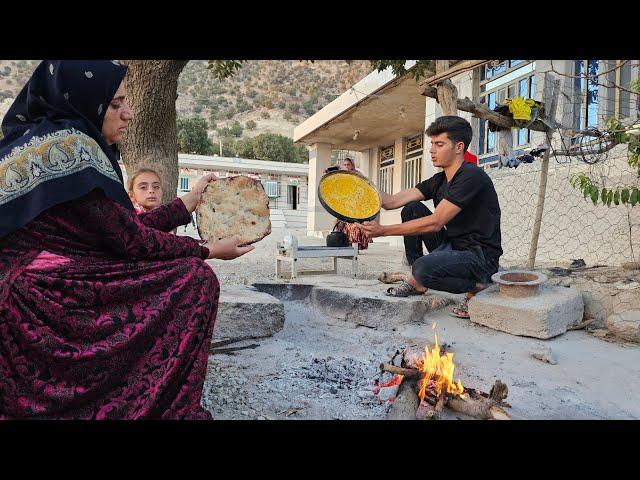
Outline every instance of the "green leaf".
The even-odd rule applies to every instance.
[[[591,193],[590,195],[593,203],[595,204],[596,206],[599,195],[599,191],[597,187],[593,186],[591,188]]]
[[[603,188],[601,192],[601,200],[603,204],[606,203],[607,196],[608,194],[608,190],[605,188]]]
[[[617,189],[614,195],[613,200],[613,201],[616,206],[620,204],[620,191],[618,190]]]
[[[640,199],[640,191],[636,188],[634,188],[631,194],[630,201],[632,206],[635,206],[638,202]]]
[[[607,195],[607,199],[606,202],[608,207],[610,207],[613,199],[614,193],[612,190],[609,190]]]
[[[624,204],[628,203],[630,197],[630,193],[628,189],[623,189],[621,193],[621,202]]]

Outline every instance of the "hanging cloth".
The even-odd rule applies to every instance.
[[[517,97],[513,98],[507,98],[504,104],[508,106],[514,120],[518,120],[531,121],[531,110],[536,104],[535,100],[529,99],[525,99],[522,97]]]

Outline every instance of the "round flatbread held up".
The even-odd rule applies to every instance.
[[[218,179],[208,184],[204,191],[201,202],[196,209],[198,233],[203,240],[212,242],[236,235],[240,236],[240,245],[246,245],[254,243],[262,239],[271,233],[271,227],[269,207],[269,199],[260,181],[244,176],[236,176],[230,178]]]

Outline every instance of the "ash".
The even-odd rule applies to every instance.
[[[241,350],[232,355],[213,355],[209,357],[209,368],[203,391],[202,405],[212,413],[214,419],[237,419],[280,420],[309,419],[331,420],[384,419],[390,405],[381,402],[372,391],[377,375],[381,357],[385,358],[394,347],[381,345],[384,334],[365,328],[358,328],[351,324],[325,318],[303,302],[285,302],[286,321],[283,330],[272,337],[257,341],[261,346],[252,350]]]

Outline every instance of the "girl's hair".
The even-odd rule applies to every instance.
[[[137,170],[131,178],[129,178],[127,184],[129,193],[130,192],[134,191],[133,190],[135,180],[140,174],[145,173],[152,173],[156,175],[160,181],[161,184],[161,180],[160,177],[156,171],[150,168],[141,168]]]

